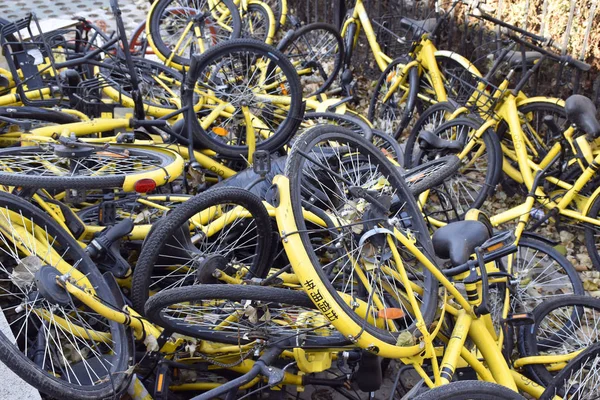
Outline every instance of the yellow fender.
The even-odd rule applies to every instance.
[[[555,104],[559,106],[564,107],[565,103],[563,99],[541,96],[535,96],[537,97],[533,97],[518,99],[517,103],[517,107],[523,106],[532,103],[544,103]]]
[[[481,73],[469,60],[457,53],[452,51],[444,50],[437,50],[434,54],[436,58],[438,57],[443,57],[450,58],[458,63],[466,69],[478,77],[482,77]]]
[[[599,187],[595,189],[595,190],[589,198],[588,200],[581,211],[582,215],[587,215],[591,207],[594,202],[600,195],[600,185]]]

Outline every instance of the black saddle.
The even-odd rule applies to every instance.
[[[507,54],[505,59],[507,60],[511,68],[517,68],[522,66],[523,60],[523,56],[522,52],[518,51],[509,51]],[[534,51],[526,51],[525,54],[525,62],[527,67],[530,67],[534,65],[535,61],[539,60],[542,56],[542,54],[538,52]]]
[[[453,266],[458,266],[466,263],[469,259],[470,255],[474,253],[475,248],[483,244],[490,236],[488,229],[482,222],[468,220],[470,221],[461,221],[453,222],[441,228],[434,232],[432,239],[435,254],[439,257],[445,259],[450,259]]]
[[[420,148],[424,150],[446,150],[452,153],[459,153],[463,150],[463,145],[460,141],[452,140],[447,140],[443,139],[428,130],[424,130],[419,133],[418,142]]]
[[[597,110],[591,99],[581,95],[572,95],[565,101],[565,109],[569,120],[576,125],[576,126],[594,139],[600,136],[600,123],[596,117]]]
[[[421,34],[426,32],[431,33],[436,26],[437,22],[436,18],[431,18],[423,20],[418,20],[410,18],[403,17],[400,22],[403,27],[412,29],[414,31],[418,34]]]

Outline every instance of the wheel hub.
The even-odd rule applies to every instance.
[[[35,279],[34,277],[35,284],[40,294],[49,302],[53,304],[62,306],[69,305],[71,300],[69,293],[62,287],[58,284],[57,280],[62,274],[55,268],[48,265],[43,265],[35,274]]]

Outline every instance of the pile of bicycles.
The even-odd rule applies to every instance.
[[[326,399],[589,399],[598,397],[600,299],[586,295],[582,279],[559,245],[539,231],[550,226],[581,231],[592,269],[600,269],[600,190],[596,173],[600,165],[600,125],[593,102],[578,94],[563,100],[525,94],[527,84],[548,60],[585,71],[589,65],[554,51],[552,41],[494,18],[478,1],[450,2],[427,20],[415,20],[393,13],[372,20],[362,0],[356,0],[340,30],[326,23],[302,24],[289,11],[285,0],[155,0],[144,23],[127,35],[117,0],[110,1],[117,29],[110,34],[83,18],[45,32],[34,14],[17,21],[0,21],[0,44],[9,68],[0,73],[0,361],[48,398],[99,399]],[[502,27],[483,73],[466,57],[436,47],[436,39],[460,7],[472,21]],[[362,29],[381,75],[373,89],[368,110],[360,110],[352,57]],[[492,196],[501,185],[519,205],[497,214],[489,212]]]

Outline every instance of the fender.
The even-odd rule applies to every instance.
[[[564,107],[565,103],[563,99],[541,96],[537,96],[535,97],[531,97],[520,99],[517,102],[517,107],[522,106],[533,103],[546,103],[555,104],[559,106]]]
[[[457,53],[452,51],[444,50],[437,50],[434,54],[435,57],[443,57],[450,58],[478,77],[482,77],[481,73],[469,60]]]
[[[522,236],[542,242],[551,246],[552,247],[556,246],[556,245],[560,244],[560,241],[555,241],[548,238],[542,235],[533,232],[527,231],[522,231]]]
[[[582,210],[582,215],[587,215],[591,207],[594,202],[600,195],[600,185],[599,187],[595,189],[595,190],[589,198],[589,199],[585,205]]]

